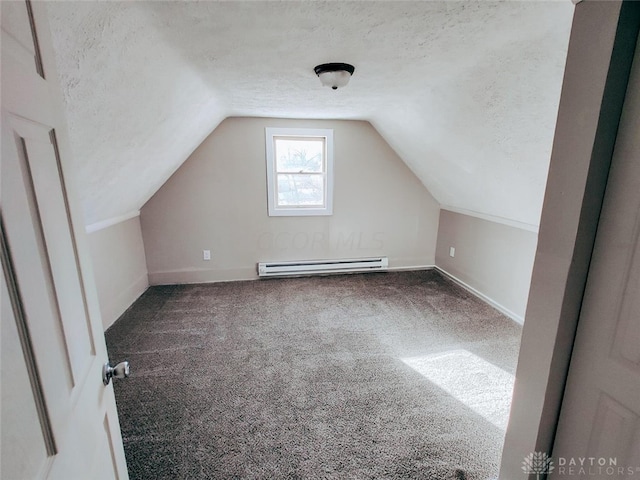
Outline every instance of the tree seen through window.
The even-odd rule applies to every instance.
[[[279,206],[298,206],[302,207],[323,206],[325,202],[324,194],[325,190],[325,143],[324,138],[275,137],[274,142],[276,161],[277,187],[277,202]]]

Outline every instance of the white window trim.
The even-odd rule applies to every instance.
[[[265,129],[266,137],[267,188],[268,200],[268,216],[325,216],[333,214],[333,129],[285,128],[278,128],[268,127]],[[326,201],[324,207],[278,207],[276,196],[276,167],[274,155],[274,136],[324,137],[326,142]]]

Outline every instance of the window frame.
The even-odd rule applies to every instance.
[[[333,214],[333,151],[334,147],[333,138],[333,129],[301,128],[275,127],[265,127],[267,179],[268,216],[327,216]],[[277,196],[277,164],[275,156],[275,140],[280,137],[324,138],[325,143],[324,176],[324,189],[325,201],[323,207],[313,206],[309,207],[303,206],[279,206]],[[294,175],[297,173],[285,172]]]

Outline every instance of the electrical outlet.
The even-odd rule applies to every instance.
[[[203,250],[203,260],[211,260],[211,251],[209,250]]]
[[[450,249],[449,253],[450,257],[455,257],[455,247],[450,247]]]

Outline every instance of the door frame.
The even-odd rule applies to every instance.
[[[538,242],[515,382],[510,419],[506,434],[499,479],[508,480],[527,479],[521,465],[525,457],[534,452],[552,453],[561,405],[606,185],[640,26],[640,3],[620,0],[604,2],[586,0],[577,4],[575,8],[541,221]]]

